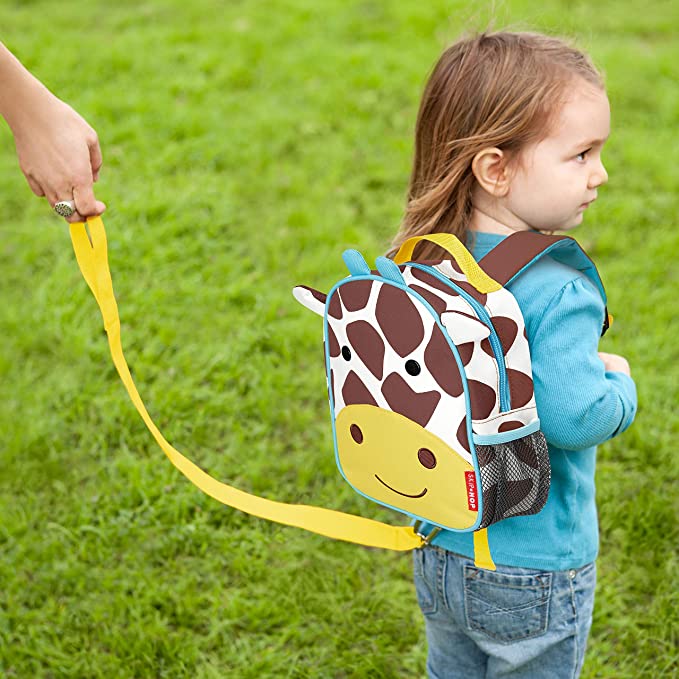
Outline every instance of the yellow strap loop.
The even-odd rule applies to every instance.
[[[399,264],[410,261],[415,247],[420,241],[428,241],[434,243],[449,252],[469,281],[481,293],[489,293],[501,289],[501,285],[485,273],[470,253],[456,236],[448,233],[432,233],[413,237],[404,242],[394,257],[394,263]]]
[[[489,547],[487,529],[481,529],[473,533],[475,566],[489,570],[495,571],[496,567],[491,556]]]
[[[193,483],[204,492],[224,504],[257,517],[300,528],[332,538],[369,546],[404,551],[422,546],[423,540],[411,526],[391,526],[377,521],[324,508],[277,502],[249,494],[214,479],[185,457],[168,443],[151,419],[135,386],[122,351],[119,317],[108,264],[106,236],[101,217],[87,219],[89,237],[83,222],[70,224],[71,238],[79,267],[100,308],[108,338],[110,351],[117,371],[132,401],[155,439],[172,463]]]

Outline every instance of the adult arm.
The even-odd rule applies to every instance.
[[[52,94],[38,79],[34,77],[4,45],[0,42],[0,114],[5,119],[13,134],[20,167],[34,193],[39,196],[45,196],[52,206],[60,200],[74,200],[77,211],[68,221],[80,221],[84,216],[100,214],[105,210],[105,204],[95,199],[92,182],[97,181],[102,163],[102,156],[96,132],[75,110]]]

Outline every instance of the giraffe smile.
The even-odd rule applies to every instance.
[[[358,492],[386,506],[394,508],[403,507],[414,516],[455,528],[470,528],[478,518],[478,511],[468,510],[466,472],[474,472],[473,466],[443,440],[417,423],[398,413],[368,404],[351,404],[341,409],[334,421],[336,436],[336,459],[342,475]],[[450,498],[461,497],[464,503],[461,510]],[[437,463],[432,466],[434,455]]]
[[[423,491],[418,494],[413,495],[404,493],[397,490],[387,484],[375,473],[375,478],[386,487],[390,490],[402,496],[415,499],[423,497],[428,491],[428,488],[425,487]]]

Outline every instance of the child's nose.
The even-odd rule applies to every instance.
[[[600,161],[592,174],[591,173],[589,184],[589,188],[595,188],[599,186],[608,182],[608,174],[602,162]]]

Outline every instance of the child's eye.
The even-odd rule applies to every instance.
[[[591,150],[591,148],[577,154],[576,158],[580,160],[580,159],[584,161],[585,159],[586,154]]]

